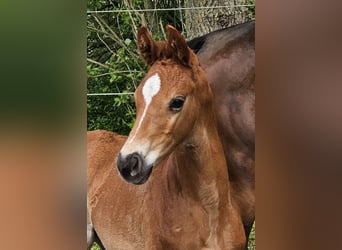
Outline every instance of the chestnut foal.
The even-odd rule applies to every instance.
[[[182,249],[186,250],[197,249],[245,249],[246,239],[239,212],[232,203],[225,156],[217,130],[216,120],[213,108],[212,93],[205,74],[195,54],[189,49],[180,33],[171,26],[167,26],[168,36],[167,41],[155,42],[144,27],[138,29],[138,45],[143,59],[152,66],[135,93],[137,112],[136,122],[128,138],[104,131],[92,131],[88,135],[88,210],[90,223],[104,247],[109,250],[116,249],[124,250],[137,249]],[[118,153],[117,162],[113,161]]]

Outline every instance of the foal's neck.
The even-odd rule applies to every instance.
[[[219,243],[218,236],[225,226],[226,220],[228,216],[228,208],[230,204],[227,167],[223,149],[218,134],[214,114],[210,114],[210,117],[200,117],[197,121],[191,134],[177,149],[172,155],[170,159],[172,168],[168,168],[169,173],[167,183],[172,187],[171,194],[182,197],[187,197],[184,199],[194,201],[205,210],[208,216],[209,234],[204,245],[210,249],[221,249],[217,246],[223,243]]]
[[[178,189],[182,192],[197,198],[205,205],[206,196],[210,196],[210,200],[214,197],[221,199],[224,204],[227,199],[228,195],[228,176],[225,157],[222,145],[218,135],[215,117],[213,112],[209,112],[209,116],[199,117],[194,127],[192,132],[186,140],[180,145],[178,147],[171,157],[173,167],[171,176],[167,176],[174,179],[169,181],[177,183]]]

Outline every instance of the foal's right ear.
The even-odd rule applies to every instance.
[[[147,64],[151,65],[155,62],[158,57],[158,48],[157,44],[152,38],[148,32],[146,27],[143,26],[138,29],[137,39],[138,45],[138,47],[142,57]]]

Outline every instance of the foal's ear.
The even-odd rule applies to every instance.
[[[138,47],[142,57],[145,61],[147,64],[151,65],[154,63],[158,56],[158,48],[157,44],[152,38],[148,32],[146,27],[143,26],[138,29],[137,37]]]
[[[168,34],[168,43],[171,48],[176,54],[179,61],[183,64],[189,66],[190,60],[190,51],[184,38],[177,29],[170,25],[167,25],[166,27]]]

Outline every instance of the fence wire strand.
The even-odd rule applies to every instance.
[[[123,93],[87,93],[87,96],[113,96],[128,95],[132,95],[135,93],[133,92],[127,92]]]
[[[109,13],[114,13],[133,12],[147,12],[164,11],[168,11],[175,10],[173,11],[182,10],[197,10],[210,9],[229,8],[249,7],[251,7],[255,5],[253,4],[247,4],[245,5],[240,5],[220,6],[206,6],[192,7],[188,7],[168,8],[148,9],[135,9],[115,10],[95,10],[87,11],[87,14]]]

